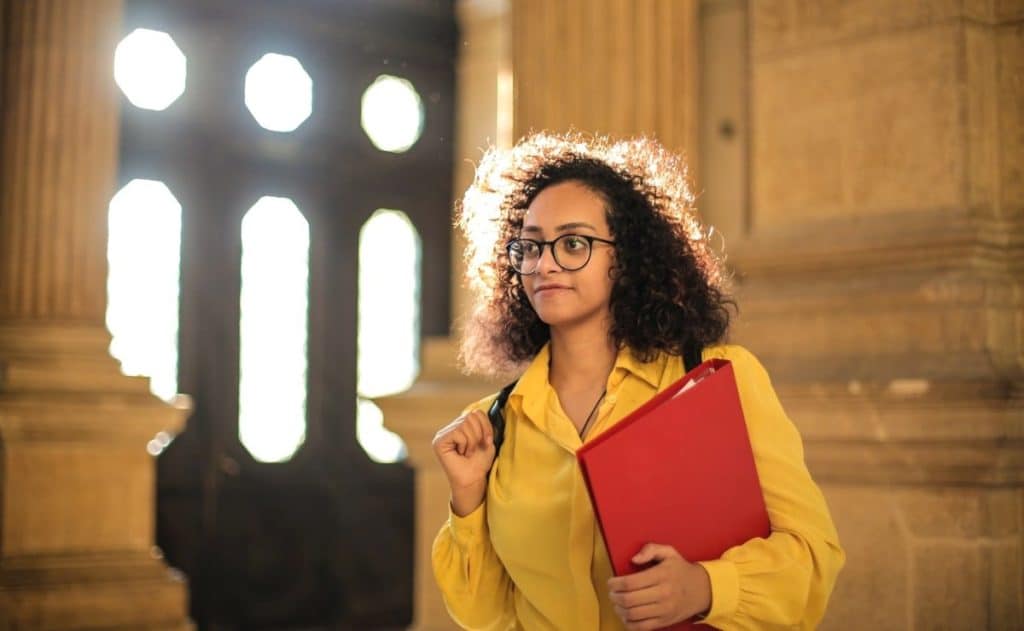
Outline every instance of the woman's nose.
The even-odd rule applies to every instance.
[[[538,261],[537,268],[538,272],[542,274],[554,271],[559,271],[562,269],[559,264],[555,261],[554,254],[554,248],[553,244],[547,244],[542,250]]]

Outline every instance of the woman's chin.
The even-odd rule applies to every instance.
[[[543,308],[536,311],[539,319],[550,327],[560,327],[573,325],[585,319],[585,314],[579,312],[566,309],[548,308]]]

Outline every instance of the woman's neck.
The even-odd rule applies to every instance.
[[[599,384],[602,389],[616,361],[617,349],[607,334],[607,326],[596,327],[561,329],[552,327],[551,333],[549,382],[557,389],[563,387],[573,390],[596,388]]]

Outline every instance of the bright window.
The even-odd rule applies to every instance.
[[[242,222],[241,293],[240,306],[239,439],[257,461],[280,462],[289,459],[304,442],[306,430],[309,247],[309,226],[304,216],[290,199],[264,196],[246,214]]]
[[[178,322],[180,285],[181,205],[163,182],[136,178],[122,188],[110,201],[108,219],[108,299],[106,322],[112,335],[111,354],[120,361],[124,374],[151,377],[150,390],[165,400],[169,400],[177,393]]]
[[[291,132],[301,125],[311,114],[313,81],[297,58],[273,53],[268,53],[255,63],[246,74],[244,90],[244,102],[258,123],[266,129],[279,132]]]
[[[364,131],[376,147],[380,150],[397,153],[405,152],[415,144],[422,134],[424,121],[424,108],[421,98],[411,83],[405,79],[388,75],[381,75],[367,88],[362,98],[361,121]]]
[[[404,457],[405,449],[400,439],[383,428],[379,409],[366,399],[396,393],[408,388],[416,378],[419,368],[418,359],[421,247],[419,235],[409,218],[402,211],[382,209],[374,213],[361,229],[359,249],[358,392],[361,398],[357,419],[357,435],[360,443],[374,461],[391,462]]]
[[[186,84],[186,57],[167,32],[138,28],[125,37],[116,48],[114,62],[115,81],[132,104],[140,108],[152,110],[164,110],[183,94]]]

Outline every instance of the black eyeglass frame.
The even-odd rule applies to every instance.
[[[586,267],[591,259],[594,251],[593,245],[595,241],[614,246],[617,242],[610,240],[590,235],[574,234],[570,233],[561,235],[554,240],[546,241],[528,238],[517,238],[509,240],[506,244],[506,252],[509,258],[509,263],[516,272],[521,275],[532,275],[537,273],[537,268],[530,272],[523,272],[516,267],[512,253],[512,248],[516,245],[523,242],[530,242],[537,246],[539,250],[537,257],[538,269],[540,261],[543,257],[545,247],[550,246],[553,259],[557,265],[565,271],[577,271]],[[588,241],[588,255],[586,261],[577,267],[568,267],[562,264],[558,259],[556,252],[555,243],[568,238],[579,238]]]

